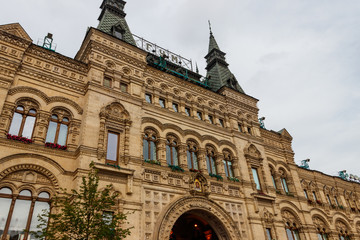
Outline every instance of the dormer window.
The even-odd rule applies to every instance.
[[[119,26],[115,26],[114,28],[113,26],[112,33],[113,31],[113,36],[114,36],[119,39],[123,39],[123,38],[125,31]]]

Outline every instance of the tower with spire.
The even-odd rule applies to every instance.
[[[239,92],[244,93],[243,89],[241,87],[235,77],[231,72],[228,67],[229,64],[226,62],[225,57],[226,53],[222,52],[219,47],[212,32],[211,26],[209,21],[210,36],[208,53],[205,57],[207,64],[206,68],[207,72],[208,83],[211,90],[216,91],[225,86]]]
[[[98,19],[100,21],[97,29],[114,36],[127,42],[133,45],[136,45],[135,41],[132,35],[125,19],[126,14],[124,11],[124,7],[126,2],[122,0],[103,0],[103,1],[100,7],[102,10],[100,15]]]

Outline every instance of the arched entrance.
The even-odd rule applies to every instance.
[[[176,200],[164,210],[158,219],[153,237],[154,240],[168,240],[172,238],[178,240],[182,240],[184,239],[189,240],[193,239],[200,240],[240,240],[241,238],[240,232],[237,226],[229,214],[219,205],[213,201],[205,197],[197,196],[186,196],[188,197],[183,197]],[[181,231],[188,231],[188,233],[184,233]]]
[[[213,228],[214,227],[216,228],[216,226],[211,226],[209,222],[201,216],[201,211],[192,210],[181,215],[179,219],[175,223],[171,231],[170,236],[170,240],[219,240],[216,233]]]

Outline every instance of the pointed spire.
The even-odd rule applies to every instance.
[[[220,49],[214,37],[212,32],[210,20],[208,20],[210,33],[210,38],[209,45],[208,54],[211,50],[216,49],[220,50]]]
[[[210,32],[209,47],[208,53],[205,57],[207,64],[206,68],[207,72],[208,81],[210,88],[214,91],[218,90],[224,86],[231,88],[239,92],[244,93],[243,89],[241,88],[236,79],[229,69],[225,57],[226,53],[222,52],[219,47],[212,32],[210,21],[209,22],[209,28]]]
[[[199,74],[199,69],[198,68],[197,61],[196,63],[196,73]]]
[[[136,45],[135,41],[132,35],[125,19],[126,14],[124,11],[124,7],[126,2],[122,0],[103,0],[103,1],[100,7],[102,11],[98,19],[100,21],[97,28],[102,31],[114,36],[127,42],[131,44]]]

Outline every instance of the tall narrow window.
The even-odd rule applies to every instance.
[[[277,189],[277,187],[275,179],[275,174],[273,169],[271,168],[270,167],[271,171],[271,177],[273,185],[275,189],[276,191]]]
[[[271,232],[271,228],[266,228],[266,234],[267,240],[273,240]]]
[[[5,187],[5,188],[0,189],[0,235],[6,237],[3,239],[28,239],[29,234],[31,239],[35,239],[35,236],[34,236],[28,232],[31,231],[37,232],[40,230],[36,227],[39,224],[37,216],[45,210],[50,211],[50,195],[46,192],[41,192],[36,199],[29,190],[23,190],[17,195],[13,195],[11,189]],[[15,207],[10,208],[11,204]]]
[[[315,191],[313,191],[312,194],[314,201],[317,201],[317,199]]]
[[[185,113],[187,116],[191,116],[191,111],[189,107],[185,107]]]
[[[144,160],[157,160],[157,154],[156,143],[157,139],[156,134],[153,130],[149,129],[145,131],[145,132],[143,140],[143,154]]]
[[[146,92],[145,97],[146,102],[151,103],[152,103],[152,95],[147,93]]]
[[[112,86],[112,79],[108,77],[104,77],[103,84],[106,88],[107,87],[111,88]]]
[[[210,124],[211,124],[215,123],[213,121],[213,117],[210,115],[208,115],[208,119]]]
[[[223,119],[219,119],[219,123],[221,127],[224,127],[224,120]]]
[[[285,193],[289,193],[289,191],[286,179],[287,178],[283,177],[281,179],[282,186]]]
[[[196,143],[192,141],[188,141],[187,144],[187,156],[188,168],[190,169],[199,170],[198,165],[198,158],[197,156],[198,148]]]
[[[159,105],[163,108],[165,108],[165,99],[159,98]]]
[[[251,169],[253,176],[256,186],[257,191],[258,190],[261,190],[260,180],[259,177],[257,170],[257,168],[251,168]]]
[[[167,164],[169,165],[173,165],[178,166],[178,146],[177,139],[173,136],[171,135],[167,137],[166,146],[166,156]]]
[[[252,134],[251,127],[247,127],[248,132],[251,136]]]
[[[288,240],[300,240],[299,232],[297,228],[295,222],[292,226],[288,223],[287,222],[286,231]]]
[[[227,151],[224,151],[224,159],[223,161],[224,165],[225,173],[227,177],[234,177],[233,169],[232,164],[232,162],[231,153]]]
[[[21,136],[30,139],[32,138],[32,135],[35,124],[36,118],[36,113],[37,113],[35,109],[31,109],[26,113],[24,107],[20,106],[18,106],[15,111],[13,117],[8,133],[12,135]]]
[[[307,191],[308,190],[304,189],[304,194],[306,199],[308,199],[308,196]]]
[[[338,201],[337,196],[334,196],[334,199],[337,206],[341,206],[340,205]]]
[[[238,124],[238,128],[239,132],[243,132],[242,127],[242,126],[239,122]]]
[[[177,103],[173,103],[172,106],[174,111],[177,112],[178,112],[178,104]]]
[[[123,92],[127,93],[128,91],[128,85],[124,83],[120,83],[120,88],[121,92]]]
[[[331,206],[332,204],[329,194],[326,195],[327,197],[328,202]]]
[[[197,116],[199,120],[203,120],[202,114],[203,113],[198,111],[197,114]]]
[[[118,153],[119,139],[119,135],[118,133],[108,132],[107,145],[107,154],[106,159],[109,161],[117,161],[118,159]]]
[[[215,162],[215,156],[214,149],[211,147],[207,147],[207,151],[206,158],[208,173],[211,174],[217,174]]]
[[[64,117],[61,119],[55,114],[54,113],[51,117],[49,124],[46,138],[45,142],[54,143],[56,143],[62,146],[65,146],[67,141],[68,127],[69,123],[69,119],[68,117]]]
[[[259,190],[261,190],[261,187],[259,178],[257,168],[251,168],[254,181],[256,185],[256,189]]]

